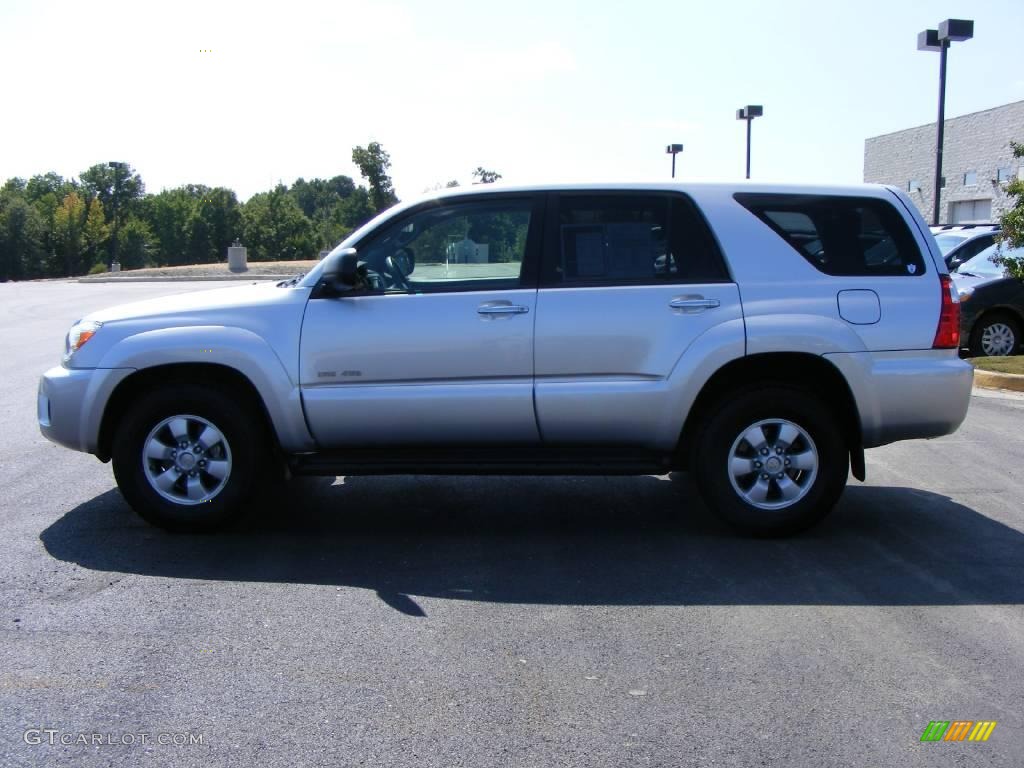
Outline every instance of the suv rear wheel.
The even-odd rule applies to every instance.
[[[756,390],[741,391],[720,402],[700,431],[694,445],[690,463],[705,502],[727,523],[746,533],[763,536],[784,535],[806,529],[824,517],[836,503],[844,487],[848,471],[848,451],[838,423],[825,405],[808,391],[779,386],[770,386]]]
[[[146,395],[132,405],[122,419],[114,438],[112,455],[114,474],[122,494],[139,515],[152,524],[175,532],[203,532],[220,528],[241,513],[255,479],[262,434],[259,420],[240,403],[217,390],[195,385],[183,386],[158,390]]]

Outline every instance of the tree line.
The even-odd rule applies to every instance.
[[[0,281],[69,276],[105,271],[115,257],[124,269],[224,261],[228,246],[237,239],[247,246],[250,260],[290,260],[315,258],[322,249],[333,247],[359,226],[398,201],[390,175],[390,156],[377,141],[353,148],[352,159],[366,183],[361,185],[345,174],[329,178],[297,179],[290,187],[280,183],[241,204],[232,189],[189,184],[147,195],[142,177],[127,163],[104,163],[91,166],[76,178],[66,179],[52,172],[25,178],[9,178],[0,189]],[[495,181],[501,175],[479,168],[472,174],[481,182]]]

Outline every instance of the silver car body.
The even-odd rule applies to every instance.
[[[863,447],[952,432],[966,415],[974,369],[950,349],[932,349],[941,301],[939,276],[947,271],[925,222],[901,190],[879,186],[816,188],[772,185],[631,184],[501,188],[500,193],[539,196],[579,191],[685,193],[695,202],[717,239],[732,279],[717,283],[546,288],[313,298],[324,262],[292,286],[263,284],[180,295],[116,307],[84,317],[104,324],[89,342],[41,379],[38,408],[41,432],[56,443],[107,457],[100,436],[105,410],[114,390],[137,371],[169,364],[215,364],[233,369],[248,379],[260,395],[283,452],[304,454],[350,446],[610,444],[669,452],[677,445],[688,413],[709,379],[726,365],[751,355],[798,352],[828,360],[846,381],[855,402]],[[926,274],[915,277],[837,277],[821,273],[733,198],[736,191],[882,198],[900,212],[927,262]],[[352,247],[423,202],[415,201],[395,207],[350,236],[340,247]],[[431,198],[436,206],[468,192],[456,190]],[[488,185],[467,194],[486,197],[500,191]]]

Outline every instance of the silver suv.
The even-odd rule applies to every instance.
[[[733,526],[763,536],[809,527],[836,504],[850,472],[864,480],[864,449],[903,439],[935,437],[953,432],[966,416],[973,368],[959,359],[959,304],[935,241],[913,204],[896,188],[644,184],[460,189],[394,207],[352,235],[307,274],[286,282],[215,290],[125,305],[86,316],[68,334],[64,362],[42,376],[37,417],[45,437],[110,461],[121,492],[143,518],[168,530],[210,530],[237,516],[267,476],[293,474],[661,474],[676,470],[692,471],[708,505]]]

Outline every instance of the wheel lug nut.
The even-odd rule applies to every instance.
[[[776,454],[781,454],[782,452],[782,448],[777,446],[775,450]]]
[[[780,474],[776,475],[776,478],[780,480],[784,477],[783,473],[778,473]]]
[[[767,448],[762,448],[761,450],[761,454],[764,455],[768,455],[769,452]]]
[[[761,475],[762,479],[766,480],[769,479],[769,475],[766,473],[764,473]]]
[[[762,467],[762,463],[759,461],[755,461],[754,464],[755,468],[761,469],[760,468]]]
[[[789,459],[786,459],[785,461],[785,465],[788,466],[790,466],[791,462]]]

